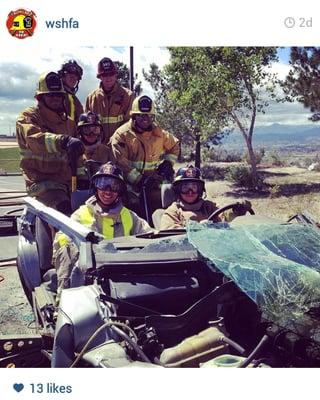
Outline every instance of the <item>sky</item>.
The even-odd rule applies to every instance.
[[[43,48],[39,51],[30,55],[30,49],[22,46],[18,52],[12,51],[2,56],[0,63],[0,134],[13,134],[18,113],[27,107],[35,104],[34,94],[39,75],[46,71],[57,71],[66,59],[75,59],[84,68],[84,75],[79,87],[78,97],[84,103],[87,96],[91,91],[98,87],[99,82],[96,76],[97,64],[101,58],[106,57],[123,62],[129,65],[129,47],[84,46],[70,47],[64,45],[64,49],[56,47]],[[295,125],[311,124],[308,120],[310,112],[298,103],[286,103],[284,104],[272,104],[267,110],[266,115],[259,115],[257,119],[257,126],[275,123]],[[150,63],[155,63],[161,68],[170,61],[170,56],[166,47],[155,46],[151,47],[143,47],[135,46],[134,53],[135,71],[143,82],[142,86],[145,93],[152,97],[152,90],[147,82],[143,81],[142,70],[149,70]],[[288,63],[290,48],[281,48],[279,52],[279,62],[272,65],[272,71],[278,74],[279,78],[284,78],[290,69]]]

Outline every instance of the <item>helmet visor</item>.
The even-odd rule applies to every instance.
[[[103,177],[98,177],[94,180],[94,184],[97,189],[103,191],[110,191],[116,193],[120,193],[121,191],[122,183],[117,179],[111,177],[101,176]]]
[[[179,183],[178,188],[179,192],[183,194],[186,194],[190,192],[194,194],[200,194],[202,190],[202,186],[201,182],[190,181],[188,182],[183,182]]]

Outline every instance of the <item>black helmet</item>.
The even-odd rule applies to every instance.
[[[95,125],[103,127],[102,126],[98,113],[97,115],[95,112],[89,111],[89,112],[81,114],[79,118],[79,121],[77,125],[78,128],[82,126],[91,125]]]
[[[98,144],[104,141],[104,135],[103,126],[100,120],[99,115],[91,111],[89,111],[89,112],[81,114],[79,118],[79,123],[78,121],[77,128],[78,134],[85,145],[89,146]],[[96,140],[94,143],[90,142],[87,141],[86,136],[86,128],[84,128],[88,126],[98,126],[100,129],[100,135],[96,135]]]
[[[173,182],[173,187],[176,193],[179,193],[179,187],[181,183],[186,182],[195,182],[199,183],[200,187],[200,194],[199,192],[200,198],[202,195],[204,190],[205,182],[202,180],[201,173],[200,169],[192,165],[188,165],[188,166],[180,168],[177,172]]]
[[[105,57],[106,58],[101,59],[98,64],[97,78],[99,78],[104,75],[107,74],[117,74],[118,71],[116,66],[113,61],[109,58]]]
[[[92,176],[91,181],[91,185],[96,189],[98,188],[99,182],[100,181],[102,181],[101,178],[113,178],[120,183],[120,187],[119,194],[123,194],[125,190],[126,187],[122,172],[115,164],[110,161],[101,166],[97,172]]]
[[[66,74],[68,73],[77,75],[79,80],[81,80],[83,75],[83,70],[81,66],[74,60],[68,60],[62,64],[61,68],[58,72],[58,73],[61,78]]]

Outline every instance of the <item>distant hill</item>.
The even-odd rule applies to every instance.
[[[276,123],[271,125],[256,127],[254,133],[254,145],[265,145],[269,146],[280,142],[291,143],[307,144],[313,141],[316,141],[320,143],[320,125],[316,124],[302,125],[284,125]],[[243,138],[240,131],[234,131],[229,136],[224,139],[224,144],[227,145],[237,144],[243,143]]]

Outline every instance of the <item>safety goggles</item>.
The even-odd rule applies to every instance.
[[[103,176],[101,177],[97,177],[94,182],[95,187],[100,190],[103,191],[110,191],[115,193],[119,193],[121,190],[122,185],[120,181],[114,178],[110,177]]]
[[[101,134],[101,130],[100,126],[94,125],[85,125],[81,127],[81,133],[84,135],[89,136],[93,135],[98,136]]]
[[[194,194],[198,194],[200,193],[202,189],[202,185],[200,183],[191,181],[191,182],[180,183],[178,189],[179,187],[179,192],[183,194],[187,194],[187,193],[191,192]]]

